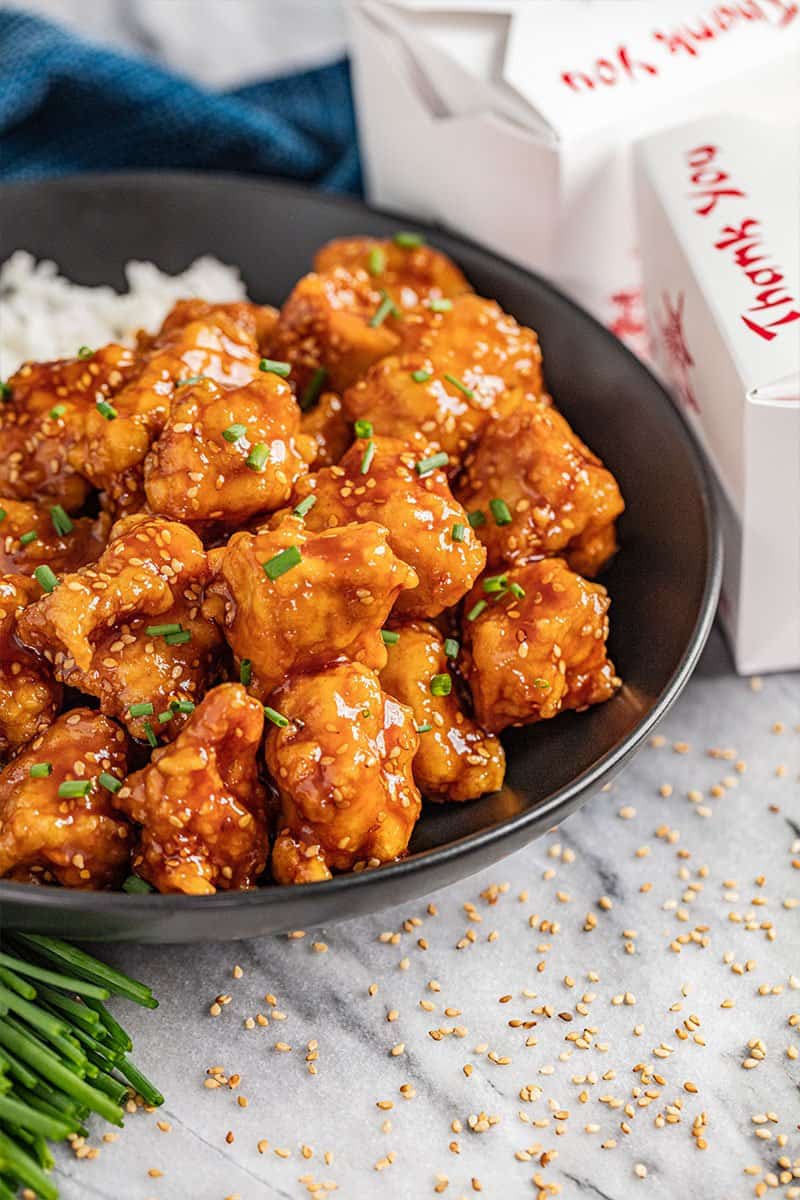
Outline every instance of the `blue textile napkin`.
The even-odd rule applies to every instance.
[[[219,93],[210,92],[152,62],[87,42],[58,26],[18,10],[0,10],[0,60],[4,64],[0,89],[0,180],[24,179],[82,171],[133,168],[197,168],[265,174],[295,179],[330,190],[360,193],[361,181],[348,63],[343,59],[331,65]]]

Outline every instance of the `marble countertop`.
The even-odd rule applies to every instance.
[[[800,683],[797,676],[768,677],[761,688],[732,675],[716,634],[695,677],[659,731],[665,743],[644,749],[607,793],[598,795],[559,829],[480,875],[415,904],[295,937],[193,947],[106,947],[108,958],[151,983],[162,1001],[157,1014],[118,1002],[115,1010],[134,1035],[136,1061],[167,1093],[163,1111],[133,1113],[116,1141],[106,1144],[96,1121],[89,1144],[101,1149],[96,1159],[61,1155],[57,1172],[63,1200],[282,1200],[331,1194],[352,1200],[484,1197],[501,1200],[531,1197],[736,1200],[754,1195],[760,1181],[777,1197],[800,1196],[800,1106],[798,1102],[800,1014]],[[209,1067],[238,1085],[206,1088]],[[220,994],[231,996],[216,1018],[208,1008]],[[245,1027],[260,1012],[269,1024]]]

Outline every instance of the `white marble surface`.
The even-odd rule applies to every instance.
[[[137,1062],[161,1084],[168,1098],[161,1114],[134,1114],[115,1144],[103,1145],[96,1122],[91,1143],[103,1148],[94,1162],[63,1156],[58,1171],[63,1200],[286,1200],[310,1195],[301,1179],[334,1181],[346,1200],[412,1200],[433,1195],[438,1171],[450,1177],[445,1198],[482,1196],[502,1200],[536,1196],[535,1173],[569,1199],[732,1200],[752,1196],[759,1177],[743,1174],[749,1164],[780,1179],[781,1154],[800,1164],[800,1060],[787,1057],[789,1046],[800,1047],[800,1028],[787,1024],[799,1007],[800,911],[784,904],[800,894],[800,767],[800,684],[797,677],[766,678],[761,693],[731,675],[716,638],[687,691],[661,728],[667,745],[644,750],[606,794],[600,794],[561,828],[489,871],[432,896],[439,915],[428,916],[426,902],[318,931],[300,940],[273,938],[225,946],[106,949],[115,962],[152,983],[162,1002],[157,1013],[115,1006],[135,1036]],[[639,1062],[661,1075],[645,1108],[634,1095]],[[208,1066],[242,1075],[236,1090],[203,1088]],[[287,1017],[247,1031],[244,1018],[271,1012],[270,991]],[[762,1038],[767,1055],[754,1070],[741,1067],[751,1039]],[[707,750],[731,747],[747,765],[743,775]],[[691,1125],[701,1112],[707,1113],[706,1150],[696,1148]],[[482,1112],[500,1120],[485,1133],[471,1132],[467,1119]],[[674,1033],[693,1014],[705,1046]],[[674,938],[697,931],[707,942],[669,950]],[[681,1103],[679,1123],[657,1127],[656,1116]],[[233,996],[217,1019],[207,1013],[218,992]],[[306,1045],[318,1041],[317,1075],[307,1073]],[[555,934],[530,928],[531,915],[559,924]],[[428,1031],[464,1025],[466,1032],[434,1041]],[[492,905],[479,894],[497,883],[509,886]],[[590,1050],[566,1039],[594,1028]],[[737,782],[715,798],[708,791],[727,775]],[[724,959],[727,953],[752,969],[738,975]],[[526,1084],[542,1089],[538,1100],[519,1100]],[[595,993],[584,1016],[575,1009],[586,992]],[[631,1118],[602,1097],[633,1104]],[[532,1030],[508,1027],[511,1019],[537,1021]],[[789,1198],[800,1180],[768,1193]],[[469,927],[477,939],[465,949],[456,948]],[[378,940],[388,930],[401,932],[397,945]],[[758,1126],[751,1118],[769,1111],[777,1119]],[[379,1172],[374,1166],[392,1151],[395,1160]],[[408,1082],[417,1094],[406,1100],[398,1089]],[[586,913],[595,914],[596,929],[584,931]],[[662,1042],[672,1050],[666,1059],[653,1055]],[[691,743],[687,754],[673,751],[674,741]],[[703,791],[702,802],[686,798],[691,788]],[[612,1003],[626,991],[636,1003]],[[463,910],[473,902],[480,922]],[[597,1082],[574,1082],[595,1071]],[[404,932],[408,917],[423,923]],[[552,1017],[531,1010],[550,1005]],[[763,984],[780,994],[758,995]]]

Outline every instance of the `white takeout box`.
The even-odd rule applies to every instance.
[[[374,202],[450,226],[516,261],[547,274],[637,348],[644,349],[630,148],[634,138],[711,110],[778,111],[796,86],[800,61],[800,18],[795,0],[732,0],[724,5],[695,0],[350,0],[351,38],[358,118],[369,196]]]
[[[742,673],[800,668],[800,132],[736,116],[706,118],[647,138],[636,147],[635,160],[645,295],[653,354],[705,448],[721,487],[725,562],[721,614],[729,634],[738,670]]]

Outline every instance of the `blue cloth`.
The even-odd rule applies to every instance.
[[[198,168],[262,174],[292,178],[330,190],[360,193],[361,179],[348,65],[346,61],[221,93],[210,92],[150,61],[83,41],[62,28],[21,11],[0,10],[0,180],[23,179],[82,171],[133,168]]]

